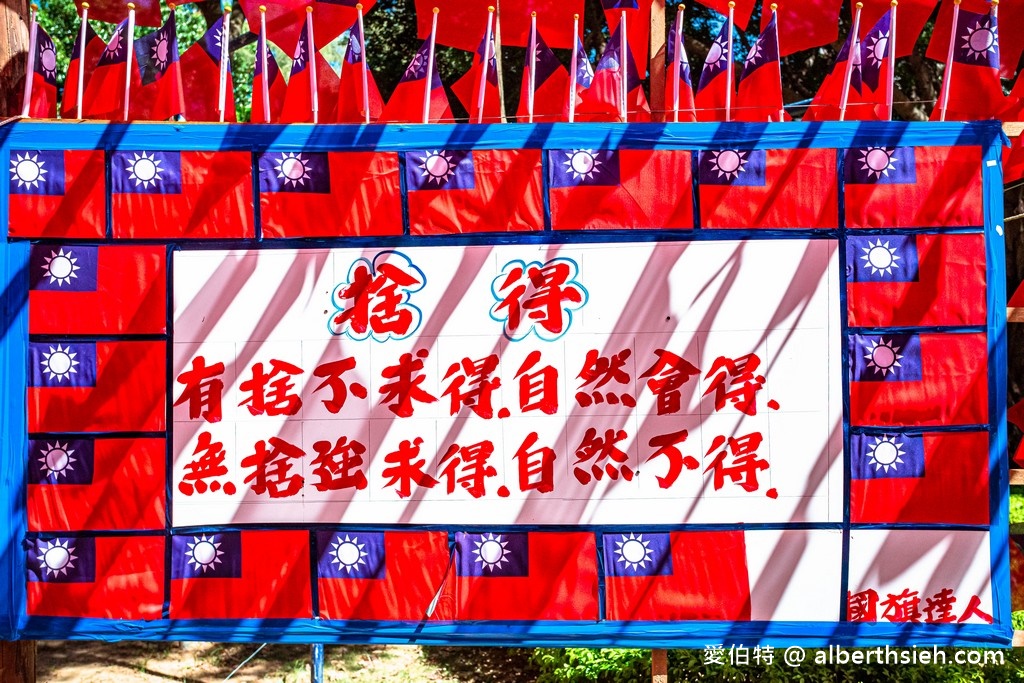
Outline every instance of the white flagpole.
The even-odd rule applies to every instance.
[[[79,68],[77,76],[78,82],[76,108],[76,118],[80,120],[82,119],[84,80],[87,27],[89,3],[83,1],[79,43],[80,43],[79,56]]]
[[[887,67],[887,88],[886,92],[887,112],[887,119],[892,121],[895,83],[895,77],[897,10],[898,0],[891,0],[891,23],[889,35],[888,53],[889,61]]]
[[[954,6],[950,38],[945,66],[941,93],[942,93],[940,108],[940,121],[945,121],[947,106],[948,108],[949,90],[953,67],[953,59],[955,47],[955,42],[957,34],[959,9],[962,0],[954,0]]]
[[[432,85],[434,62],[434,54],[436,37],[437,17],[440,9],[434,6],[433,11],[432,25],[429,42],[429,50],[425,83],[422,116],[422,122],[425,124],[429,123],[430,115],[430,104],[432,92]]]
[[[489,6],[484,45],[483,66],[480,78],[477,101],[478,112],[477,110],[476,124],[482,123],[484,114],[486,85],[489,68],[489,62],[491,58],[493,20],[494,18],[495,6]]]
[[[579,14],[574,14],[573,44],[570,71],[569,101],[568,104],[568,122],[574,122],[577,92],[576,94],[578,71],[579,47]]]
[[[843,85],[841,93],[839,120],[841,121],[845,120],[845,114],[848,102],[855,57],[854,56],[855,51],[859,50],[859,28],[862,8],[863,4],[859,1],[855,6],[855,10],[853,24],[849,41],[850,48],[848,54]]]
[[[318,123],[318,111],[319,105],[318,101],[317,72],[317,63],[315,58],[317,53],[313,30],[313,22],[312,18],[313,6],[307,6],[306,25],[310,44],[306,47],[308,56],[307,67],[310,71],[310,88],[312,116],[313,124]]]
[[[363,5],[359,2],[356,6],[357,12],[357,19],[359,31],[359,43],[361,66],[361,74],[364,116],[364,124],[371,124],[371,115],[369,107],[368,80],[368,69],[367,58],[365,48],[365,38],[363,20]]]
[[[129,10],[127,30],[126,79],[124,91],[124,98],[123,117],[126,122],[129,117],[130,93],[132,66],[135,20],[135,4],[130,2],[127,5]]]
[[[218,101],[219,120],[221,123],[225,122],[226,110],[226,95],[227,73],[229,54],[229,23],[230,7],[225,7],[223,14],[223,21],[221,35],[221,50],[219,68],[220,66]]]
[[[776,47],[779,48],[780,44],[779,40],[778,23],[777,11],[778,7],[777,3],[773,3],[770,8],[774,16],[773,17],[775,21],[774,38]],[[783,107],[778,113],[778,117],[777,121],[781,122],[785,120],[785,111]],[[780,65],[780,71],[781,69],[781,63]]]
[[[537,44],[536,12],[532,12],[531,19],[531,28],[529,48],[530,50],[530,70],[528,82],[528,97],[527,101],[528,107],[528,123],[534,123],[535,83],[535,79],[537,60],[536,61]]]
[[[627,20],[626,11],[622,9],[619,28],[620,34],[620,90],[619,94],[620,106],[620,117],[623,123],[628,122],[628,110],[626,101],[628,92],[628,65],[627,42]]]
[[[268,55],[269,52],[267,42],[266,20],[265,16],[267,9],[265,5],[259,5],[260,16],[261,32],[261,51],[258,57],[261,61],[261,70],[262,74],[261,85],[264,116],[264,123],[271,123],[269,88]]]
[[[727,76],[725,106],[725,118],[726,122],[731,121],[732,93],[734,85],[734,73],[733,46],[734,16],[735,2],[730,0],[728,7],[728,58],[726,67],[727,71]]]
[[[678,11],[672,37],[674,53],[672,65],[673,97],[673,122],[679,122],[680,83],[681,77],[682,33],[682,26],[684,18],[685,5],[681,4]]]
[[[30,37],[28,51],[28,58],[25,79],[25,83],[23,99],[22,117],[28,117],[30,108],[33,78],[33,73],[35,69],[35,63],[37,47],[37,31],[38,27],[37,22],[37,6],[33,4],[30,13]]]

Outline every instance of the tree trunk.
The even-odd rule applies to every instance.
[[[0,683],[36,683],[36,641],[0,641]]]
[[[21,109],[28,44],[28,0],[5,0],[0,9],[0,118],[6,118],[20,113]]]

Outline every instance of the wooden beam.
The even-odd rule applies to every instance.
[[[0,683],[36,683],[36,641],[0,641]]]
[[[1015,469],[1011,468],[1009,471],[1009,485],[1024,485],[1024,469]]]
[[[663,649],[653,649],[651,653],[652,661],[652,683],[669,683],[668,670],[667,650]]]
[[[21,101],[23,97],[24,79],[27,62],[28,40],[28,0],[5,0],[0,9],[0,75],[0,119],[18,115],[21,110]]]
[[[652,117],[654,121],[662,121],[666,119],[665,110],[666,60],[666,0],[653,0],[650,18],[650,39],[649,62]]]
[[[1024,647],[1024,631],[1014,631],[1013,634],[1012,646],[1017,648]]]
[[[1024,122],[1003,122],[1003,132],[1009,137],[1016,137],[1024,133]]]

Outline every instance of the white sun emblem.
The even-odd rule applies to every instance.
[[[349,537],[347,534],[344,539],[336,539],[330,552],[332,563],[336,563],[339,569],[343,569],[349,573],[359,568],[360,565],[366,565],[365,558],[369,555],[365,551],[365,544],[359,543],[358,537]]]
[[[413,59],[407,68],[403,76],[403,80],[407,80],[419,78],[425,75],[426,71],[426,59],[422,52],[417,52]]]
[[[874,67],[879,67],[887,56],[889,36],[888,32],[884,33],[876,33],[869,36],[867,40],[867,46],[870,64]]]
[[[594,149],[574,149],[569,152],[565,152],[567,159],[564,163],[567,168],[567,172],[572,175],[573,179],[577,179],[590,180],[604,171],[601,167],[603,163]]]
[[[57,62],[57,58],[54,45],[51,40],[41,46],[40,55],[40,62],[39,66],[47,79],[54,79]]]
[[[75,561],[79,559],[74,553],[75,547],[70,540],[63,540],[56,539],[48,542],[37,557],[40,564],[40,568],[44,570],[44,574],[54,576],[66,575],[69,570],[75,568]]]
[[[300,39],[297,44],[293,60],[295,68],[301,68],[306,59],[304,45],[304,41]]]
[[[275,167],[279,178],[283,179],[285,186],[290,185],[294,187],[305,185],[305,182],[311,178],[309,160],[303,157],[301,153],[286,153],[282,154]]]
[[[989,53],[994,53],[998,45],[998,36],[997,29],[991,24],[991,19],[986,17],[966,29],[966,33],[962,37],[965,42],[961,47],[967,57],[983,61],[987,59]]]
[[[76,360],[77,352],[71,352],[71,347],[62,347],[59,343],[56,347],[50,346],[49,351],[43,354],[44,360],[40,363],[44,368],[43,373],[50,379],[56,378],[59,383],[73,374],[77,373],[76,367],[80,362]]]
[[[15,154],[15,159],[11,160],[11,166],[12,180],[17,182],[19,187],[28,187],[34,189],[39,187],[40,183],[44,182],[44,177],[49,171],[44,168],[46,162],[39,160],[39,155],[26,152],[24,155],[20,154]]]
[[[66,252],[61,247],[58,252],[51,251],[51,256],[44,257],[45,263],[41,266],[45,271],[50,283],[56,283],[59,287],[77,277],[76,271],[81,268],[77,265],[77,259],[70,249]]]
[[[476,548],[472,551],[475,556],[474,562],[480,563],[484,569],[489,570],[500,569],[503,563],[508,561],[507,541],[503,541],[501,535],[488,534],[484,534],[479,541],[475,541]]]
[[[453,163],[453,156],[443,150],[428,151],[423,154],[419,167],[422,171],[422,177],[427,178],[427,183],[434,183],[441,185],[448,181],[455,174],[456,164]]]
[[[883,177],[887,177],[890,171],[895,170],[894,162],[899,160],[894,154],[895,150],[890,148],[880,147],[868,147],[859,151],[861,156],[858,160],[862,165],[860,170],[867,172],[867,176],[877,179]]]
[[[865,261],[864,268],[869,269],[872,275],[880,273],[887,275],[893,275],[893,269],[900,268],[896,261],[902,258],[897,253],[896,247],[891,247],[889,241],[884,242],[879,238],[875,244],[871,244],[869,239],[868,246],[860,248],[866,253],[860,258]]]
[[[887,436],[883,436],[875,439],[875,443],[869,447],[868,456],[876,471],[883,470],[886,474],[891,470],[896,471],[904,462],[901,458],[905,453],[902,442],[896,441],[895,437]]]
[[[645,541],[642,534],[638,535],[631,533],[627,536],[623,534],[620,541],[616,541],[615,555],[619,556],[615,560],[621,562],[627,569],[634,570],[645,567],[647,562],[653,557],[649,546],[651,541]]]
[[[189,543],[185,553],[188,558],[188,564],[193,564],[195,569],[204,573],[208,570],[213,569],[221,562],[220,558],[224,553],[220,548],[221,543],[217,542],[217,538],[214,534],[210,536],[202,535],[197,538],[193,536],[193,542]]]
[[[870,346],[866,347],[869,352],[863,357],[868,360],[867,367],[874,368],[875,374],[881,374],[883,377],[889,373],[895,374],[895,368],[902,367],[899,361],[904,357],[899,352],[902,347],[895,346],[893,340],[886,340],[882,337],[879,341],[872,341]]]
[[[144,188],[155,186],[164,179],[160,175],[165,169],[161,168],[162,160],[156,159],[153,153],[148,154],[144,152],[134,154],[134,159],[129,160],[128,165],[126,169],[129,173],[129,179],[135,181],[136,186],[140,185]]]
[[[763,55],[761,39],[759,37],[751,47],[745,59],[745,66],[750,67],[756,65],[758,61]]]
[[[61,476],[67,477],[67,473],[74,470],[73,464],[79,460],[73,457],[74,449],[69,449],[69,441],[62,445],[57,441],[53,444],[47,444],[46,448],[40,450],[42,456],[38,461],[41,465],[40,470],[45,472],[46,476],[53,480],[57,480]]]
[[[121,29],[119,26],[114,32],[104,51],[104,56],[108,59],[114,59],[121,48]]]
[[[713,171],[717,172],[719,178],[724,177],[731,180],[736,178],[745,171],[745,166],[748,160],[749,152],[738,150],[722,150],[711,152],[710,162]]]
[[[726,61],[729,57],[728,46],[723,37],[720,36],[715,39],[710,48],[705,63],[713,70],[720,69],[724,69]]]
[[[155,64],[159,70],[163,70],[167,67],[169,59],[169,41],[166,34],[162,33],[157,36],[157,39],[152,49],[152,57]]]

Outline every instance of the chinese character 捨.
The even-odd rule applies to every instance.
[[[718,356],[703,379],[710,380],[704,396],[715,393],[715,411],[722,411],[728,400],[741,412],[752,417],[757,412],[756,395],[763,387],[765,380],[764,376],[754,374],[761,362],[760,358],[752,353],[735,359]],[[769,407],[777,407],[773,402]]]
[[[444,466],[440,474],[448,478],[447,487],[447,494],[454,493],[456,482],[475,498],[480,498],[486,494],[486,479],[497,475],[497,470],[487,462],[494,453],[494,444],[488,440],[468,446],[461,447],[457,444],[453,444],[449,447],[439,462]]]
[[[558,371],[548,364],[534,371],[534,368],[541,362],[541,354],[539,350],[533,350],[527,356],[515,375],[519,380],[519,399],[520,411],[524,413],[537,410],[549,415],[556,413],[558,409]]]
[[[681,388],[691,377],[699,375],[699,369],[679,356],[664,349],[657,349],[655,353],[659,359],[639,377],[648,378],[647,385],[651,392],[657,396],[657,415],[663,415],[678,413],[681,408]]]
[[[764,438],[758,431],[738,438],[730,437],[716,436],[706,454],[708,456],[719,449],[722,449],[706,469],[705,473],[713,471],[713,484],[715,490],[721,490],[726,477],[748,492],[756,491],[759,487],[757,476],[759,471],[768,469],[769,463],[758,456],[756,452]],[[731,454],[732,460],[730,465],[725,465],[726,456]],[[768,491],[771,497],[774,489]],[[722,448],[727,444],[728,448]]]
[[[423,359],[429,356],[429,352],[425,349],[419,349],[414,360],[412,353],[404,353],[397,364],[384,369],[381,374],[384,380],[393,380],[378,389],[379,393],[383,395],[382,402],[389,404],[388,409],[400,417],[411,417],[414,411],[413,400],[423,403],[437,402],[437,398],[424,391],[420,386],[425,380],[423,373],[424,365]]]
[[[327,440],[318,441],[313,444],[313,448],[317,455],[311,462],[311,474],[317,476],[319,480],[313,484],[318,491],[337,490],[352,488],[359,490],[367,488],[368,482],[363,468],[364,462],[362,455],[366,453],[366,447],[359,441],[342,436],[333,444]]]
[[[492,292],[497,302],[490,310],[493,319],[505,322],[505,334],[509,339],[520,340],[534,330],[541,339],[555,340],[568,330],[572,314],[586,303],[588,295],[585,289],[574,280],[579,267],[570,259],[556,258],[543,265],[537,263],[525,264],[520,261],[509,262],[492,284]]]
[[[255,470],[244,479],[245,484],[252,482],[251,490],[258,495],[268,494],[271,498],[281,498],[295,496],[302,487],[303,479],[302,474],[290,474],[292,466],[291,460],[300,458],[305,454],[302,449],[278,437],[271,437],[265,441],[261,440],[254,445],[255,453],[242,459],[241,464],[243,468],[251,467]]]
[[[622,393],[618,394],[613,391],[596,391],[611,382],[628,387],[631,383],[631,377],[624,369],[632,351],[626,348],[608,358],[600,355],[596,349],[588,350],[584,366],[577,377],[583,380],[576,398],[578,404],[583,407],[606,402],[613,405],[621,403],[631,408],[636,406],[635,397],[621,386]],[[589,394],[582,390],[592,384]]]
[[[349,386],[343,378],[344,373],[354,369],[356,365],[355,359],[350,357],[321,364],[313,371],[313,375],[324,380],[312,391],[315,393],[328,388],[331,393],[330,399],[323,399],[323,403],[327,410],[333,414],[339,413],[346,403],[349,391]],[[359,383],[353,381],[350,386],[352,395],[365,400],[367,396],[367,388]]]
[[[213,423],[219,422],[222,418],[222,399],[224,384],[220,377],[225,369],[224,363],[220,362],[207,366],[204,356],[198,356],[193,359],[191,368],[181,373],[177,378],[177,382],[183,384],[184,388],[179,397],[172,405],[176,406],[187,401],[189,406],[189,418],[193,420],[201,417],[208,422]]]
[[[452,363],[444,377],[445,380],[451,380],[441,395],[450,397],[450,415],[457,415],[463,406],[468,407],[479,416],[487,420],[493,416],[492,401],[492,392],[501,385],[500,378],[492,378],[491,374],[498,368],[498,355],[492,354],[480,360],[465,358],[459,363]]]
[[[439,482],[422,470],[426,460],[420,457],[420,448],[423,442],[422,437],[416,437],[412,442],[405,440],[401,441],[397,450],[385,455],[384,462],[392,467],[385,468],[382,472],[382,476],[387,479],[384,487],[391,487],[397,485],[396,492],[400,498],[407,498],[412,495],[412,483],[425,488],[432,488]]]
[[[669,461],[669,468],[665,476],[655,476],[661,488],[666,489],[671,487],[677,480],[684,469],[691,470],[699,469],[700,464],[695,457],[688,455],[684,456],[682,452],[676,446],[686,441],[688,434],[688,430],[684,429],[676,432],[654,436],[649,441],[649,446],[657,449],[652,455],[647,458],[647,463],[658,456],[665,455]]]
[[[579,482],[585,485],[591,481],[591,475],[599,482],[606,473],[613,480],[617,480],[620,474],[627,481],[631,481],[634,475],[633,470],[625,464],[628,460],[628,455],[617,448],[616,444],[627,439],[627,433],[622,430],[607,429],[603,437],[598,436],[596,428],[588,428],[580,444],[575,451],[577,458],[574,468],[574,475]],[[589,461],[593,461],[590,472],[579,466]]]
[[[554,477],[553,464],[556,458],[554,450],[544,445],[534,450],[529,450],[539,441],[538,432],[531,432],[523,441],[513,458],[518,461],[519,479],[519,487],[521,491],[535,490],[541,493],[549,493],[554,490]]]
[[[270,362],[270,372],[265,372],[263,363],[257,362],[252,367],[252,377],[239,384],[239,391],[252,394],[239,403],[240,407],[245,405],[253,416],[266,414],[270,416],[291,415],[297,414],[302,404],[301,398],[293,392],[295,385],[292,378],[303,373],[302,369],[283,360],[273,359]]]
[[[407,303],[411,293],[418,291],[425,285],[425,278],[421,270],[400,252],[381,252],[372,265],[365,259],[358,260],[350,270],[350,281],[337,288],[334,303],[340,312],[332,319],[337,334],[350,333],[354,338],[364,339],[370,336],[381,340],[393,337],[400,339],[408,337],[420,324],[420,309]],[[384,261],[391,256],[399,257],[396,261]]]
[[[185,465],[186,472],[182,475],[182,480],[178,485],[179,491],[185,495],[190,496],[194,492],[202,494],[208,491],[215,492],[221,489],[222,483],[216,478],[228,475],[228,469],[225,464],[226,454],[222,443],[213,441],[210,433],[205,431],[199,434],[197,444],[193,454],[196,458]],[[229,481],[223,484],[224,493],[230,495],[234,494],[236,490],[235,484]],[[208,478],[213,481],[207,482]]]

